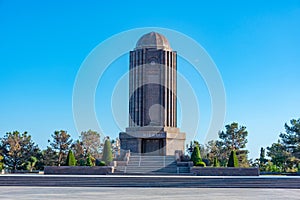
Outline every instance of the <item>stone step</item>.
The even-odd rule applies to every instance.
[[[21,186],[54,187],[114,187],[118,188],[125,187],[152,188],[150,187],[178,188],[234,188],[239,191],[243,188],[252,188],[251,190],[257,190],[257,188],[262,188],[270,190],[277,188],[288,189],[300,189],[300,180],[299,176],[263,176],[248,178],[250,177],[206,177],[190,176],[193,174],[175,174],[177,176],[172,176],[173,174],[166,174],[166,176],[156,176],[157,173],[151,174],[150,172],[151,176],[133,176],[112,176],[114,175],[98,176],[58,175],[54,176],[50,175],[0,175],[0,186]],[[294,199],[299,199],[299,191],[295,190],[294,195]],[[1,195],[5,197],[5,187],[3,187]],[[239,196],[243,197],[241,191]],[[31,199],[35,199],[33,195]],[[281,199],[285,199],[283,195]],[[267,195],[265,198],[268,199]]]
[[[171,166],[169,165],[177,166],[176,162],[172,162],[170,163],[166,162],[150,161],[141,161],[143,162],[136,161],[132,161],[128,163],[128,166]]]
[[[190,168],[188,167],[165,167],[161,168],[157,167],[137,167],[125,166],[121,166],[116,168],[116,172],[131,173],[142,173],[146,174],[149,173],[153,173],[157,172],[158,173],[171,173],[175,174],[182,173],[190,173]]]
[[[141,156],[142,157],[137,156],[139,157],[135,156],[131,156],[129,159],[129,161],[162,161],[160,162],[166,161],[168,162],[175,161],[175,158],[173,157],[153,157],[149,156],[145,157]]]
[[[152,174],[159,173],[170,174],[189,173],[190,171],[189,167],[181,166],[183,167],[178,167],[174,156],[146,156],[134,155],[129,158],[129,161],[127,165],[128,166],[119,166],[115,169],[117,173],[135,174],[133,173],[144,174]]]

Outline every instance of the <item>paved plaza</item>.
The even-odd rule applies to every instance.
[[[300,189],[260,189],[248,188],[250,189],[242,188],[243,189],[235,188],[162,188],[126,188],[120,187],[116,188],[112,187],[8,187],[0,187],[0,199],[8,200],[13,199],[32,200],[37,199],[41,200],[46,199],[54,199],[58,200],[63,199],[87,199],[91,200],[96,199],[123,199],[127,200],[138,199],[186,199],[184,200],[193,199],[204,199],[208,200],[211,199],[215,200],[238,199],[246,199],[244,200],[253,199],[257,200],[264,199],[270,199],[274,200],[278,199],[293,200],[299,199],[300,193]]]

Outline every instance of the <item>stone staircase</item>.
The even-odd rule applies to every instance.
[[[135,155],[130,157],[129,161],[127,166],[117,166],[116,169],[115,173],[130,174],[182,174],[186,174],[186,175],[190,173],[190,168],[187,166],[177,166],[177,163],[174,156],[141,156]]]

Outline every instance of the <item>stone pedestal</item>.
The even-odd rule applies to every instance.
[[[146,126],[142,127],[132,127],[126,128],[126,132],[120,132],[119,137],[121,144],[121,150],[129,150],[133,153],[144,155],[151,155],[155,156],[156,155],[163,156],[170,155],[174,156],[176,151],[180,151],[185,152],[185,141],[186,137],[185,133],[180,132],[179,128],[170,127],[152,126]]]

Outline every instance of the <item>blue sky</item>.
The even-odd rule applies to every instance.
[[[291,119],[300,117],[300,93],[298,89],[300,69],[300,1],[225,1],[193,1],[185,2],[163,1],[115,1],[111,2],[107,1],[29,1],[0,0],[0,109],[0,137],[7,132],[16,130],[29,132],[35,141],[43,148],[47,146],[47,141],[53,131],[63,129],[68,131],[75,139],[78,135],[74,124],[72,112],[72,97],[73,87],[77,72],[85,58],[97,45],[113,35],[133,28],[150,27],[161,27],[175,30],[185,34],[195,40],[205,48],[216,64],[223,79],[226,92],[226,117],[224,125],[234,121],[246,126],[249,132],[248,141],[248,148],[250,152],[250,157],[257,157],[261,146],[267,146],[276,141],[280,132],[284,131],[283,125]],[[119,77],[128,70],[128,57],[125,55],[112,64],[112,69],[119,69]],[[99,85],[96,96],[96,108],[98,111],[103,94],[110,90],[111,85],[106,87]],[[106,125],[111,131],[110,135],[117,136],[119,130],[114,123],[107,121]],[[180,71],[186,75],[191,74],[191,70],[184,72],[184,67],[189,65],[182,60],[177,64]],[[191,79],[191,85],[198,91],[206,91],[199,79],[199,84]],[[200,106],[205,110],[207,101],[203,100]],[[207,121],[204,110],[204,128]],[[105,114],[109,115],[110,110],[107,106]],[[98,120],[106,118],[101,115]],[[198,137],[201,139],[201,130]]]

